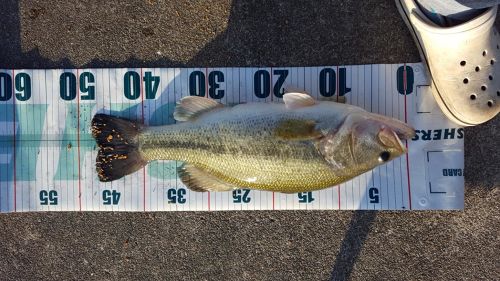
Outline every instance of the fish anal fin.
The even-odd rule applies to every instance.
[[[215,191],[229,191],[242,188],[235,185],[226,182],[216,177],[208,172],[201,169],[191,164],[185,163],[177,169],[178,175],[181,180],[186,186],[190,190],[198,192]]]
[[[316,128],[316,121],[312,120],[289,119],[281,122],[278,125],[275,130],[275,135],[280,138],[287,140],[295,140],[299,141],[317,139],[323,136],[322,132]]]
[[[183,121],[194,120],[198,116],[203,113],[217,108],[223,107],[222,104],[212,99],[195,96],[188,96],[181,99],[177,104],[174,111],[174,119],[178,121]]]

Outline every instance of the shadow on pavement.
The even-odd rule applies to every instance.
[[[340,250],[336,258],[331,274],[330,281],[345,280],[349,280],[355,263],[363,247],[363,244],[367,237],[370,231],[377,214],[377,211],[355,211],[348,229],[345,234]]]
[[[18,0],[6,0],[2,2],[2,7],[0,10],[0,32],[1,36],[0,45],[0,60],[5,61],[0,67],[5,67],[9,60],[12,62],[19,62],[21,55],[21,41],[20,37],[21,35],[20,22]],[[12,64],[13,66],[18,64]]]
[[[90,58],[87,62],[77,65],[66,57],[56,60],[47,59],[40,53],[45,53],[51,44],[51,40],[23,35],[20,24],[21,20],[26,24],[25,32],[29,32],[31,25],[36,25],[41,18],[45,19],[44,27],[52,30],[52,26],[57,24],[57,19],[46,19],[47,10],[43,6],[35,5],[24,7],[20,16],[20,2],[13,0],[5,0],[0,11],[0,26],[7,28],[0,31],[2,38],[0,42],[0,68],[77,68],[129,67],[238,66],[306,66],[360,64],[371,63],[400,63],[403,56],[407,62],[417,61],[418,56],[415,48],[411,50],[401,50],[398,44],[391,44],[379,39],[389,37],[384,26],[402,24],[399,20],[393,1],[343,1],[339,3],[323,0],[311,2],[251,1],[234,0],[231,5],[227,29],[201,48],[199,52],[184,63],[178,61],[174,58],[158,57],[154,59],[143,59],[147,54],[138,52],[130,42],[140,42],[147,41],[151,34],[138,31],[137,22],[124,20],[119,32],[123,32],[119,38],[114,39],[113,46],[119,45],[125,54],[133,54],[126,60],[117,62],[98,57],[104,47],[94,46],[96,41],[89,39],[89,43],[83,44],[75,39],[74,45],[85,58],[84,53],[96,54],[96,58]],[[105,32],[95,35],[92,30],[107,23],[104,19],[92,18],[92,23],[78,23],[79,38],[97,36],[101,39],[107,36]],[[125,11],[117,10],[114,18],[126,18],[131,16]],[[130,1],[130,5],[140,7],[144,6],[155,9],[141,1]],[[402,42],[412,42],[409,35],[403,38],[388,38]],[[149,20],[150,15],[139,9],[138,16]],[[363,16],[356,23],[351,19],[360,12]],[[156,46],[151,46],[147,51],[154,54]],[[22,40],[38,40],[33,45]],[[23,45],[33,48],[23,52]],[[64,15],[71,20],[71,11]],[[167,41],[162,34],[154,34]],[[172,43],[166,44],[172,48],[177,47]],[[384,56],[374,50],[383,50]],[[65,45],[60,48],[71,48]],[[67,32],[64,28],[60,32]]]

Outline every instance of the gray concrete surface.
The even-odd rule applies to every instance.
[[[0,215],[0,280],[500,280],[499,206],[500,156],[498,148],[500,121],[498,117],[482,126],[466,129],[465,152],[466,207],[464,212],[345,212],[307,211],[184,213],[41,213]],[[0,68],[48,68],[144,66],[188,66],[323,65],[414,62],[419,61],[418,54],[392,0],[272,1],[166,1],[153,0],[107,1],[69,1],[3,0],[0,9]]]

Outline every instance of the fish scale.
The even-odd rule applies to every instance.
[[[292,192],[299,190],[312,190],[332,185],[343,180],[334,174],[326,161],[325,162],[312,142],[300,142],[280,140],[274,137],[272,129],[277,125],[279,118],[255,118],[249,119],[245,116],[241,116],[242,120],[233,120],[211,124],[195,125],[188,128],[183,127],[177,130],[172,126],[156,129],[154,133],[146,131],[141,137],[141,151],[148,160],[159,159],[170,159],[188,162],[196,165],[227,182],[240,186],[256,189],[272,189],[277,191]],[[241,124],[251,126],[252,130],[242,130]],[[169,133],[156,133],[160,130]],[[203,130],[199,127],[212,128]]]

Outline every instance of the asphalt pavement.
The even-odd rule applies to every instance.
[[[500,214],[499,210],[500,156],[498,147],[500,120],[498,116],[488,123],[465,130],[465,211],[387,212],[315,211],[195,212],[153,213],[33,213],[0,215],[0,280],[500,280]],[[41,68],[214,66],[301,66],[419,62],[418,52],[392,0],[270,1],[192,1],[188,0],[70,1],[3,0],[0,9],[0,68]]]

